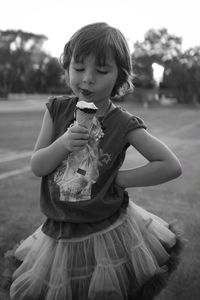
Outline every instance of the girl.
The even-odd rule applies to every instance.
[[[10,294],[12,300],[38,299],[49,300],[93,300],[102,299],[106,300],[151,299],[161,290],[177,261],[178,247],[180,243],[178,235],[165,221],[141,208],[130,201],[126,188],[160,184],[178,177],[181,173],[181,166],[175,155],[160,141],[147,132],[146,127],[141,119],[116,106],[111,102],[110,97],[117,95],[122,88],[131,86],[131,56],[125,39],[120,31],[104,23],[96,23],[84,27],[74,34],[64,48],[62,63],[68,83],[74,93],[74,97],[51,97],[48,102],[41,129],[32,155],[31,166],[36,176],[42,177],[40,206],[43,213],[47,218],[45,222],[35,233],[22,243],[14,254],[22,263],[14,273]],[[98,152],[98,175],[92,186],[89,198],[82,198],[75,193],[72,201],[61,185],[71,156],[81,152],[94,137],[94,128],[103,131],[103,135],[97,137]],[[75,107],[80,101],[93,102],[98,109],[92,131],[74,122]],[[120,170],[127,149],[132,144],[149,162],[145,165],[131,170]],[[85,174],[79,174],[81,179]]]

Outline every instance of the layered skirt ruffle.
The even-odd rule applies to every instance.
[[[107,229],[81,238],[55,240],[41,232],[41,227],[37,229],[35,233],[22,242],[15,252],[15,256],[18,260],[23,261],[13,275],[13,282],[10,289],[10,298],[13,300],[40,299],[45,300],[100,300],[153,299],[154,295],[160,291],[165,284],[168,277],[172,270],[176,267],[180,243],[178,233],[170,227],[165,221],[134,204],[130,203],[126,211],[121,213],[120,218]]]

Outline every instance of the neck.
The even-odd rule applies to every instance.
[[[96,114],[97,117],[103,117],[109,113],[112,109],[112,107],[113,105],[111,100],[109,99],[106,103],[105,105],[105,102],[100,105],[98,105],[97,104],[98,110]]]

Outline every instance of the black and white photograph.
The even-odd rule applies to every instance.
[[[15,0],[0,1],[0,208],[0,300],[200,300],[200,267],[200,108],[200,2],[196,0],[83,0]]]

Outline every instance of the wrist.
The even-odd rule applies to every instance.
[[[71,152],[69,148],[68,139],[67,141],[66,134],[63,134],[59,139],[61,145],[67,152]]]

